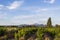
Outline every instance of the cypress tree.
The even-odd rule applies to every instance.
[[[47,27],[52,27],[52,24],[50,16],[47,22]]]

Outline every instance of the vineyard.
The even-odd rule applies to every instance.
[[[14,27],[9,27],[11,28],[7,27],[0,27],[0,40],[8,40],[6,39],[10,40],[8,39],[13,40],[11,39],[16,40],[44,40],[44,36],[42,35],[47,34],[48,35],[51,34],[50,37],[51,35],[51,39],[52,38],[55,40],[60,40],[60,28],[58,27],[24,27],[20,28],[16,27],[18,28]],[[45,35],[45,37],[46,37],[46,36]],[[49,33],[49,34],[48,34],[48,33]]]

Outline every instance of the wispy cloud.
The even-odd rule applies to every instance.
[[[6,6],[2,4],[0,4],[0,10],[3,9],[9,9],[10,10],[15,9],[21,6],[24,2],[24,0],[19,0],[21,1],[15,1],[11,3],[9,3],[11,4]]]
[[[4,5],[0,5],[0,11],[3,7],[4,9]]]
[[[39,7],[36,7],[36,8],[33,7],[32,9],[31,7],[27,7],[22,9],[23,11],[33,11],[33,13],[32,14],[27,14],[28,15],[20,14],[20,15],[13,15],[13,17],[12,18],[8,18],[8,21],[3,21],[1,22],[2,24],[12,24],[12,25],[19,25],[19,24],[34,24],[34,23],[46,24],[46,21],[47,21],[48,17],[52,17],[52,18],[55,18],[55,16],[56,15],[54,10],[60,10],[58,8],[39,8]],[[1,18],[6,18],[7,17],[7,14],[1,14],[0,17],[2,17],[0,18],[1,19]],[[50,11],[53,11],[53,12]],[[26,8],[27,8],[27,9]],[[53,12],[54,12],[54,13]]]
[[[23,0],[21,1],[15,1],[8,6],[6,7],[9,9],[15,9],[21,6],[24,1]]]
[[[1,14],[0,15],[0,19],[6,19],[7,18],[7,14],[5,13]]]
[[[52,4],[56,1],[54,0],[44,0],[45,3],[50,3]]]
[[[13,17],[15,18],[13,19],[22,19],[27,18],[31,18],[35,15],[18,15]]]
[[[26,11],[28,10],[33,11],[48,11],[49,9],[50,8],[46,8],[34,7],[27,7],[25,8],[20,9]]]
[[[42,23],[42,24],[46,24],[47,20],[49,17],[52,17],[53,18],[52,20],[55,21],[53,20],[55,18],[56,15],[55,12],[54,12],[55,10],[59,10],[58,8],[30,8],[30,7],[28,8],[27,9],[25,8],[25,9],[23,8],[26,11],[29,10],[30,11],[32,10],[33,11],[33,14],[28,14],[28,15],[16,15],[12,17],[11,21],[13,24],[34,24],[34,23],[40,23],[41,24]],[[25,9],[26,9],[26,10]],[[53,9],[54,9],[54,10]]]
[[[25,15],[19,15],[12,17],[12,18],[11,22],[15,24],[34,24],[35,23],[46,24],[46,21],[49,16],[47,13],[47,16],[45,12],[45,14],[43,13],[39,14],[38,12],[37,14]],[[51,15],[51,14],[50,13],[50,15]]]
[[[50,7],[46,8],[36,7],[26,7],[24,8],[23,8],[20,10],[29,11],[27,10],[31,11],[40,12],[47,12],[45,11],[49,12],[48,11],[60,10],[60,7]]]

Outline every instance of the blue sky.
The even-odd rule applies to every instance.
[[[0,0],[0,25],[13,25],[26,24],[32,24],[36,23],[41,24],[46,24],[47,21],[50,16],[52,20],[52,23],[53,25],[58,24],[60,24],[60,17],[59,19],[60,15],[60,0]]]

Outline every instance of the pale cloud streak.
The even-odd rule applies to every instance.
[[[51,0],[50,3],[54,3],[55,1],[56,0]]]
[[[0,14],[0,19],[6,19],[8,14],[4,13],[5,14]]]
[[[9,20],[9,21],[5,23],[5,22],[2,21],[2,24],[5,24],[3,23],[8,24],[16,25],[21,24],[34,24],[35,23],[46,24],[46,22],[49,16],[50,17],[55,18],[55,14],[53,13],[52,15],[51,11],[58,10],[58,8],[54,9],[56,8],[52,8],[55,10],[53,10],[50,8],[40,8],[36,7],[38,8],[27,8],[28,9],[26,10],[25,10],[26,8],[24,9],[26,12],[27,10],[32,11],[33,11],[33,14],[23,15],[19,14],[21,15],[15,15],[10,19]],[[2,17],[0,18],[4,17],[2,18],[7,17],[7,14],[3,14],[2,16],[2,13],[0,17]],[[35,13],[35,14],[34,15],[34,13]]]
[[[9,9],[15,9],[21,6],[24,1],[15,1],[8,6],[6,7]]]
[[[15,24],[30,24],[39,23],[39,22],[43,24],[46,24],[46,21],[49,16],[47,13],[47,16],[45,12],[45,14],[43,13],[41,14],[37,13],[37,14],[25,15],[19,15],[12,17],[12,18],[11,22]]]
[[[35,15],[18,15],[13,17],[15,18],[13,19],[22,19],[27,18],[31,18]]]
[[[27,9],[25,8],[25,9],[21,9],[27,11],[28,9],[29,11],[33,11],[33,14],[28,14],[28,15],[16,15],[12,17],[11,21],[13,24],[34,24],[34,23],[46,24],[47,20],[49,17],[55,18],[56,15],[55,12],[54,12],[55,10],[59,10],[58,8],[38,8],[38,7],[37,8],[31,8],[29,7],[29,8],[27,8]],[[53,21],[55,21],[52,19]],[[26,9],[26,10],[25,9]]]
[[[34,7],[28,7],[20,9],[24,11],[28,11],[39,12],[48,12],[49,11],[60,10],[60,7],[50,7],[46,8]]]
[[[44,0],[45,3],[50,3],[52,4],[56,1],[54,0]]]
[[[11,3],[9,3],[11,4],[7,6],[0,4],[0,10],[3,9],[3,10],[6,9],[11,10],[15,9],[19,7],[21,7],[21,6],[24,2],[24,0],[20,0],[22,1],[15,1]]]
[[[4,7],[5,6],[0,4],[0,11],[3,7],[4,9]]]

